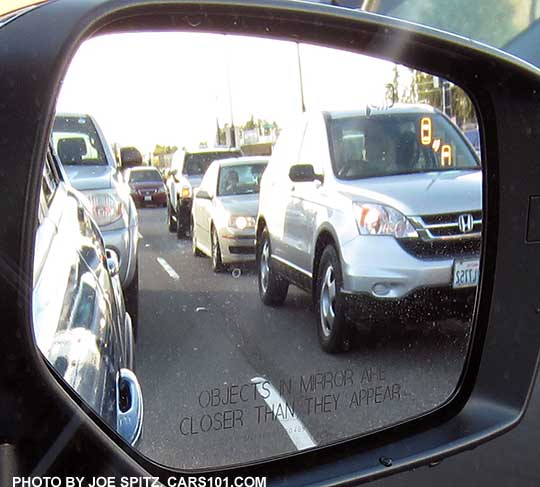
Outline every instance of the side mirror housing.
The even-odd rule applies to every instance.
[[[199,190],[195,193],[195,197],[199,199],[204,199],[211,200],[212,198],[212,197],[207,191],[203,190]]]
[[[322,175],[316,175],[314,168],[311,164],[298,164],[291,167],[289,173],[289,178],[294,182],[310,182],[319,181],[322,183],[324,179]]]
[[[124,168],[143,165],[143,160],[142,156],[140,152],[137,148],[133,147],[124,147],[120,149],[120,159],[122,167]]]

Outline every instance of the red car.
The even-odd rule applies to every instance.
[[[166,187],[158,170],[152,167],[135,167],[129,169],[126,174],[126,179],[130,187],[132,197],[137,207],[149,205],[166,206],[167,200]]]

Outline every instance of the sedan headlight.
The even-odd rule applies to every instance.
[[[239,230],[243,230],[247,228],[255,228],[255,218],[251,216],[231,216],[229,219],[229,227],[234,228]]]
[[[418,237],[418,234],[408,219],[398,211],[391,207],[382,205],[367,203],[353,203],[353,209],[360,234],[363,235],[384,235],[393,236],[397,238],[411,238]]]
[[[95,219],[98,226],[104,226],[113,223],[122,217],[123,203],[119,197],[109,191],[105,191],[101,192],[94,192],[86,193],[94,219]]]

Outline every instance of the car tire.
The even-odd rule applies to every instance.
[[[218,273],[222,271],[224,266],[223,265],[220,246],[219,243],[219,239],[215,228],[212,224],[211,235],[211,248],[212,268],[213,272]]]
[[[333,245],[328,245],[322,252],[319,265],[316,286],[316,296],[317,326],[320,345],[325,352],[334,353],[345,351],[349,349],[351,337],[351,325],[346,316],[346,304],[341,290],[343,281],[341,266],[338,254]]]
[[[192,242],[192,252],[195,257],[202,257],[204,254],[198,249],[197,244],[195,230],[193,218],[191,218],[191,223],[190,230]]]
[[[177,239],[181,239],[185,238],[186,234],[186,230],[185,225],[181,220],[181,216],[180,203],[181,202],[177,201],[176,214],[176,229]]]
[[[177,223],[173,217],[173,209],[169,201],[168,200],[166,204],[167,208],[167,212],[168,228],[169,232],[173,233],[176,232],[177,228]]]
[[[271,246],[268,231],[264,228],[259,239],[256,250],[258,274],[258,282],[260,299],[265,305],[274,306],[278,306],[283,304],[287,296],[289,286],[289,282],[277,273],[273,268],[271,262]]]
[[[132,279],[129,285],[124,289],[125,303],[126,308],[131,318],[133,329],[133,335],[134,341],[137,341],[138,335],[139,301],[139,266],[137,261],[134,274]]]

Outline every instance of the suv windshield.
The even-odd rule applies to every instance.
[[[253,164],[246,164],[222,167],[220,170],[218,186],[218,196],[236,195],[259,193],[260,181],[267,164],[258,163]]]
[[[473,150],[455,126],[439,113],[388,113],[368,116],[360,115],[328,118],[330,143],[334,173],[339,179],[355,179],[432,171],[445,171],[459,169],[479,169],[479,162]]]
[[[190,176],[204,175],[209,166],[214,160],[218,160],[228,158],[240,157],[242,155],[240,151],[218,151],[216,152],[192,153],[186,155],[183,173]]]
[[[63,165],[106,165],[107,162],[101,142],[96,129],[94,125],[90,119],[86,117],[55,117],[53,129],[52,140],[55,149]]]
[[[141,170],[135,171],[130,172],[129,179],[129,183],[136,182],[162,182],[162,179],[158,171],[154,170]]]

